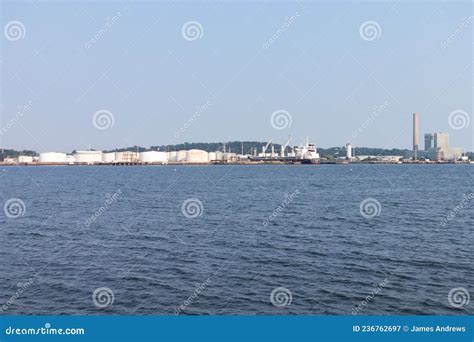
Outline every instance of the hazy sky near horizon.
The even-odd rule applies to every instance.
[[[69,151],[86,148],[105,149],[136,145],[144,146],[190,142],[217,142],[237,140],[272,140],[283,144],[290,133],[294,144],[300,144],[307,135],[319,147],[341,146],[350,141],[354,146],[412,148],[412,112],[420,112],[420,148],[423,148],[423,133],[441,131],[450,133],[450,145],[474,151],[472,30],[474,22],[471,2],[374,2],[362,3],[340,2],[249,2],[67,1],[1,1],[1,99],[0,147],[41,151]],[[289,121],[272,121],[272,113],[277,112]],[[98,113],[114,121],[94,121],[94,114]]]

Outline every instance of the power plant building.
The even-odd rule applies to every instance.
[[[419,146],[419,117],[418,113],[413,113],[413,147],[414,159],[417,159]]]
[[[425,151],[429,151],[430,149],[434,148],[434,134],[430,133],[428,133],[424,135],[424,149]]]

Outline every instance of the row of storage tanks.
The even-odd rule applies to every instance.
[[[51,152],[40,153],[37,163],[48,164],[89,164],[112,163],[132,163],[155,164],[166,164],[170,162],[195,163],[206,163],[214,161],[230,161],[235,160],[237,156],[233,153],[213,152],[208,152],[201,150],[194,149],[192,150],[184,150],[168,152],[159,151],[131,152],[133,151],[117,152],[110,152],[104,153],[101,151],[76,151],[72,156],[65,153]],[[27,163],[34,162],[33,157],[24,157],[20,156],[18,161],[21,163]]]

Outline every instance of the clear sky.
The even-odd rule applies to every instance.
[[[145,146],[189,142],[212,142],[238,140],[272,140],[283,144],[290,133],[296,145],[307,136],[320,147],[341,146],[350,141],[354,146],[411,148],[411,128],[412,112],[420,112],[420,146],[425,132],[442,131],[450,133],[451,145],[474,151],[472,106],[473,88],[472,48],[473,14],[471,2],[312,2],[208,1],[204,2],[104,1],[33,1],[1,1],[1,116],[0,147],[44,151],[69,151],[86,148],[105,149],[135,145]]]

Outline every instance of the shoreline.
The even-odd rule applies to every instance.
[[[81,163],[70,164],[60,163],[0,163],[0,166],[22,166],[26,167],[47,166],[65,166],[69,167],[82,166],[107,166],[111,167],[118,166],[219,166],[226,165],[230,166],[237,165],[258,166],[265,165],[291,165],[295,166],[302,165],[314,165],[312,166],[322,165],[398,165],[460,165],[458,164],[474,165],[474,161],[468,161],[464,162],[456,161],[445,161],[437,162],[433,161],[427,162],[383,162],[379,161],[357,162],[332,162],[326,161],[315,163],[302,163],[280,162],[273,161],[269,162],[260,161],[258,162],[219,162],[197,163],[168,162],[166,163],[144,163],[134,162],[128,163],[124,162],[118,163],[92,163],[94,164]]]

